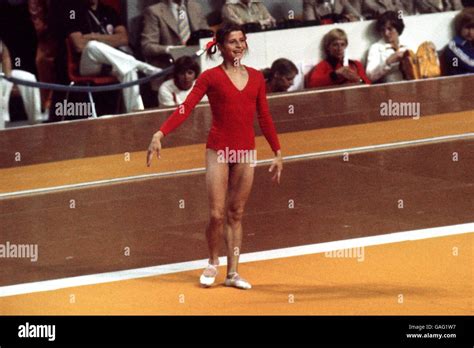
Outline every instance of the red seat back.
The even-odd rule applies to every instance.
[[[120,0],[100,0],[102,4],[112,7],[117,13],[119,16],[120,18],[122,10]]]

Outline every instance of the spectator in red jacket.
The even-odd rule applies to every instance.
[[[340,29],[333,29],[326,34],[323,39],[323,45],[326,56],[326,59],[319,63],[309,74],[307,84],[308,88],[343,85],[348,84],[369,84],[371,83],[365,73],[365,70],[361,62],[348,59],[345,55],[345,51],[348,45],[348,39],[346,33]]]

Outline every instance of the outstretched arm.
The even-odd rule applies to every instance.
[[[263,134],[274,152],[275,157],[269,171],[273,172],[274,168],[278,168],[274,175],[272,179],[274,181],[280,182],[281,173],[283,168],[281,148],[278,137],[269,109],[268,102],[266,97],[265,82],[263,75],[260,72],[260,85],[257,100],[258,121]]]
[[[147,165],[150,166],[154,152],[157,153],[158,158],[160,158],[161,140],[168,134],[178,127],[189,117],[191,112],[199,101],[201,100],[208,90],[209,82],[208,74],[205,72],[199,76],[192,90],[183,103],[177,107],[171,115],[160,128],[160,130],[154,134],[148,149],[147,158]]]

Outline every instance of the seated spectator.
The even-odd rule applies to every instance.
[[[20,85],[18,87],[24,106],[30,125],[45,120],[41,112],[40,101],[40,96],[39,89],[32,87],[28,87]],[[0,73],[4,73],[5,75],[24,80],[34,82],[38,81],[34,75],[26,71],[15,69],[12,70],[12,63],[10,54],[7,47],[0,38]],[[0,79],[0,129],[3,129],[5,122],[10,122],[9,103],[10,97],[13,86],[13,83],[4,79]]]
[[[357,21],[361,19],[362,15],[351,4],[348,0],[304,0],[303,7],[303,14],[304,20],[317,20],[323,24],[327,24],[339,22]]]
[[[362,10],[362,6],[363,0],[348,0],[348,1],[352,7],[356,10],[356,12],[360,14],[361,18],[362,19],[363,19]]]
[[[315,67],[309,74],[307,88],[352,84],[362,83],[369,84],[371,83],[365,74],[364,68],[360,62],[355,60],[350,60],[345,56],[345,52],[348,45],[348,39],[346,33],[340,29],[333,29],[324,36],[323,41],[323,45],[325,52],[327,58],[315,66]]]
[[[401,16],[397,12],[389,11],[381,15],[377,21],[375,27],[377,32],[381,37],[380,41],[371,45],[368,55],[366,73],[372,82],[389,82],[400,81],[404,79],[402,71],[400,69],[400,63],[406,50],[409,49],[416,50],[412,45],[400,40],[400,37],[404,31],[405,25]]]
[[[192,32],[203,29],[210,29],[202,12],[201,7],[197,1],[179,0],[165,0],[147,8],[144,14],[144,27],[141,36],[141,46],[143,54],[147,61],[153,65],[161,68],[165,68],[171,64],[169,52],[176,48],[182,48],[190,37]]]
[[[401,0],[401,1],[403,8],[403,15],[406,16],[418,14],[417,13],[414,0]]]
[[[69,21],[68,35],[77,53],[80,53],[80,69],[79,73],[84,76],[95,76],[103,73],[104,65],[113,67],[111,73],[115,75],[121,82],[128,82],[138,79],[137,70],[141,71],[146,74],[154,74],[161,70],[148,64],[137,60],[132,56],[122,51],[122,47],[128,46],[128,34],[126,29],[121,22],[118,15],[112,7],[101,4],[99,0],[88,0],[89,7],[77,13],[75,19]],[[145,109],[144,108],[138,85],[124,89],[123,92],[126,112]]]
[[[276,26],[276,20],[271,15],[265,6],[261,1],[253,0],[227,0],[222,9],[222,19],[224,23],[242,25],[250,23],[259,23],[262,29],[272,28]]]
[[[298,73],[298,70],[294,63],[289,60],[284,58],[279,59],[275,60],[270,68],[263,71],[266,81],[266,93],[286,92],[293,84],[295,78]]]
[[[36,66],[38,73],[39,80],[42,82],[51,83],[58,83],[55,67],[55,59],[58,54],[58,44],[55,37],[52,32],[49,21],[51,3],[47,0],[29,0],[28,3],[29,10],[34,27],[37,35],[38,45],[36,55]],[[43,109],[49,109],[52,97],[52,91],[42,89],[40,92],[41,96]]]
[[[446,60],[447,71],[449,75],[453,75],[474,73],[474,8],[470,7],[465,9],[458,14],[455,19],[455,25],[456,35],[452,41],[448,45],[445,58]]]
[[[433,13],[449,11],[461,10],[463,7],[461,0],[415,0],[415,6],[416,10],[420,13]]]
[[[191,91],[201,71],[199,64],[189,56],[184,56],[176,60],[174,69],[173,78],[164,82],[160,87],[158,97],[160,107],[168,107],[177,106],[183,103],[188,95]],[[209,101],[208,100],[206,95],[200,100],[205,102]]]
[[[375,19],[387,11],[390,11],[406,13],[404,5],[401,0],[364,0],[362,6],[363,10],[363,14],[366,19]]]

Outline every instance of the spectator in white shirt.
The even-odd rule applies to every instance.
[[[404,80],[403,74],[400,69],[400,63],[406,50],[414,47],[400,38],[405,26],[402,18],[395,11],[387,11],[379,17],[376,23],[376,30],[382,38],[379,42],[372,44],[369,50],[366,71],[367,75],[372,82],[392,82]]]
[[[173,78],[165,82],[160,86],[158,95],[159,107],[170,107],[177,106],[183,103],[193,87],[195,82],[201,71],[199,64],[189,56],[184,56],[176,60]],[[207,102],[209,100],[205,95],[201,101]]]
[[[41,112],[41,105],[39,89],[22,85],[18,85],[18,89],[20,93],[29,122],[31,124],[39,123],[46,120],[46,115]],[[12,69],[12,59],[8,49],[0,37],[0,72],[7,76],[32,82],[37,82],[36,76],[24,70]],[[13,84],[5,79],[0,79],[0,129],[5,128],[5,122],[10,122],[9,103],[11,92],[12,92]]]

